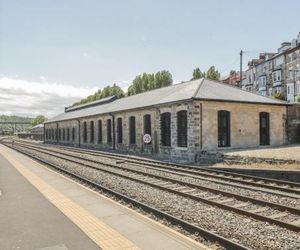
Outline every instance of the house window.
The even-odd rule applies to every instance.
[[[218,111],[218,147],[230,147],[230,112],[225,110],[222,110]]]
[[[122,118],[118,118],[117,121],[117,143],[122,143],[123,139],[123,131],[122,122]]]
[[[84,122],[83,125],[83,142],[85,142],[86,144],[87,140],[87,122]]]
[[[182,110],[182,111],[177,112],[177,143],[179,147],[187,147],[187,112],[186,110]]]
[[[46,129],[46,135],[45,136],[47,140],[48,138],[48,129]]]
[[[98,120],[98,142],[99,144],[102,143],[103,139],[102,134],[102,120]]]
[[[171,114],[168,112],[164,112],[166,113],[161,114],[161,142],[162,146],[171,146]]]
[[[94,121],[91,121],[90,124],[90,143],[94,143]]]
[[[52,139],[55,139],[54,131],[53,127],[51,132],[52,136]]]
[[[144,120],[143,118],[144,122],[144,134],[148,134],[151,135],[151,115],[147,114],[145,115],[144,116]]]
[[[63,128],[63,141],[65,141],[65,128]]]
[[[111,119],[108,119],[107,122],[107,143],[112,143],[112,128]]]
[[[75,141],[75,127],[73,127],[72,130],[72,141]]]
[[[133,116],[132,115],[129,119],[129,143],[131,144],[135,144],[136,142],[136,130],[135,117]]]
[[[70,128],[67,128],[67,141],[71,140],[70,139]]]

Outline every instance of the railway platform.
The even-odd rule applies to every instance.
[[[0,191],[0,245],[0,249],[34,249],[55,250],[78,249],[207,249],[209,248],[147,217],[100,194],[53,171],[39,163],[7,147],[0,145]]]

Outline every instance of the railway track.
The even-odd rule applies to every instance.
[[[13,149],[42,163],[51,168],[64,174],[88,186],[88,187],[103,191],[108,194],[129,204],[131,204],[135,207],[141,209],[147,213],[155,215],[157,218],[165,220],[174,225],[182,228],[186,231],[192,234],[198,233],[206,240],[219,244],[221,248],[236,250],[249,250],[251,249],[233,240],[231,240],[215,233],[200,227],[194,224],[180,218],[172,215],[154,207],[139,201],[138,200],[106,187],[98,183],[66,169],[61,167],[57,164],[53,164],[51,161],[35,156],[30,153],[23,150],[15,147],[6,143],[1,143],[8,147]]]
[[[257,220],[264,221],[296,232],[300,232],[300,209],[278,204],[230,193],[206,187],[183,181],[174,180],[174,179],[145,172],[124,166],[124,159],[116,158],[114,163],[109,163],[95,159],[82,159],[82,150],[70,150],[63,147],[46,147],[42,145],[36,145],[16,142],[14,148],[32,157],[29,152],[24,152],[24,148],[35,151],[73,164],[77,164],[89,168],[136,182],[180,196],[215,207],[246,216],[251,217]],[[240,244],[234,245],[236,242],[223,238],[220,240],[217,239],[218,235],[211,235],[207,230],[198,227],[188,222],[184,221],[180,218],[176,218],[172,215],[159,211],[166,215],[159,214],[156,216],[166,218],[174,223],[175,221],[188,231],[196,231],[209,238],[211,237],[227,248],[232,249],[248,249]],[[146,211],[150,211],[150,208],[142,208]],[[46,163],[54,167],[52,163]],[[80,179],[80,176],[75,177]],[[60,168],[64,172],[65,170]]]
[[[242,187],[238,184],[244,185],[243,187],[259,191],[261,190],[272,193],[277,193],[273,191],[280,191],[284,195],[296,198],[300,198],[300,183],[284,181],[273,179],[233,173],[229,173],[225,171],[203,168],[205,167],[196,167],[171,163],[167,163],[150,159],[146,159],[138,157],[116,154],[85,149],[77,149],[72,147],[58,146],[44,146],[49,149],[52,148],[77,153],[99,157],[103,157],[107,159],[112,159],[120,163],[132,164],[135,166],[141,166],[139,165],[147,166],[147,168],[158,169],[162,171],[180,174],[181,173],[186,176],[190,175],[195,176],[204,180],[212,181],[217,183],[235,186],[236,187]],[[28,143],[23,143],[24,146],[30,144]],[[37,144],[30,143],[34,147]],[[22,143],[22,142],[15,141],[18,143]]]
[[[84,159],[80,156],[74,155],[62,150],[60,151],[54,149],[39,147],[41,146],[29,146],[21,143],[22,147],[34,150],[38,152],[43,153],[77,164],[82,164],[86,167],[92,168],[101,171],[138,182],[182,196],[214,206],[259,220],[264,221],[298,232],[300,231],[300,209],[251,198],[206,187],[157,175],[126,167],[97,160],[88,159]],[[261,215],[261,213],[268,214],[266,215]]]

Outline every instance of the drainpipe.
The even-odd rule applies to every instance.
[[[202,103],[200,103],[200,148],[202,151],[203,145],[203,137],[202,139],[203,135],[203,124],[202,126],[203,118]]]
[[[43,144],[45,144],[45,125],[44,123],[43,130]]]
[[[78,120],[78,147],[81,147],[81,139],[80,134],[81,136],[80,129],[81,129],[80,126],[80,121],[78,118],[77,122]]]
[[[115,149],[115,118],[114,114],[110,113],[109,114],[112,118],[112,130],[113,134],[112,139],[112,145],[113,143],[112,147],[114,151]]]
[[[57,145],[59,142],[59,136],[58,131],[59,133],[58,128],[58,121],[56,124],[56,135]]]

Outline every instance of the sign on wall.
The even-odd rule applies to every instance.
[[[146,144],[149,144],[150,143],[152,139],[150,134],[144,134],[143,138],[143,142]]]

